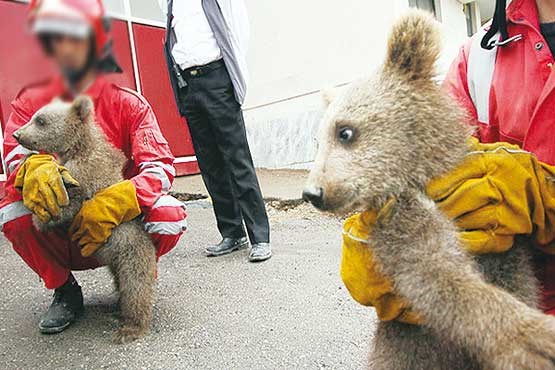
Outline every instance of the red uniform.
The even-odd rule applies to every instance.
[[[95,106],[96,121],[110,142],[117,148],[122,150],[128,160],[123,175],[135,185],[137,197],[142,210],[145,230],[150,233],[158,251],[158,257],[170,251],[175,245],[186,228],[186,217],[184,204],[167,194],[175,177],[174,160],[167,142],[161,132],[152,109],[143,97],[133,91],[108,82],[101,76],[84,93],[92,98]],[[46,234],[39,232],[32,224],[30,211],[23,205],[21,195],[13,186],[16,173],[24,157],[29,151],[19,145],[12,135],[17,129],[26,124],[37,110],[57,97],[67,98],[67,92],[62,79],[58,78],[50,82],[26,88],[16,98],[12,103],[13,111],[8,120],[4,135],[4,147],[5,163],[8,170],[5,188],[6,195],[0,202],[0,225],[4,234],[12,243],[14,249],[23,259],[44,281],[47,288],[54,289],[65,283],[71,270],[81,270],[95,268],[100,265],[96,259],[82,257],[78,246],[70,241],[68,235],[61,230]]]
[[[480,33],[462,47],[445,80],[444,85],[451,94],[465,107],[477,129],[476,136],[485,143],[503,141],[517,144],[524,149],[533,153],[543,162],[555,165],[555,88],[554,58],[546,41],[540,31],[538,14],[535,0],[514,0],[507,9],[508,27],[509,37],[515,37],[514,41],[503,47],[497,47],[489,54],[479,48],[479,41],[485,32]],[[546,312],[555,315],[555,257],[546,254],[538,258],[538,275],[543,286],[543,307]]]

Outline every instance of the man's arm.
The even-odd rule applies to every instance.
[[[250,37],[250,28],[247,9],[244,0],[217,0],[219,6],[226,22],[232,31],[232,35],[236,40],[240,48],[242,53],[246,54]]]
[[[143,212],[148,212],[159,198],[168,192],[173,182],[176,173],[173,166],[174,158],[172,154],[167,141],[161,132],[156,118],[154,113],[144,98],[140,97],[135,105],[131,107],[133,114],[131,122],[133,122],[130,129],[131,145],[131,152],[139,173],[130,179],[135,187],[139,204]]]

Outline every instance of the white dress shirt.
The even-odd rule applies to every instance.
[[[185,69],[204,65],[222,58],[222,54],[202,8],[202,0],[174,0],[173,11],[172,27],[175,33],[177,41],[172,50],[172,54],[175,61],[182,69]],[[165,14],[167,13],[167,0],[159,0],[160,5]]]
[[[202,0],[174,0],[172,26],[175,33],[177,42],[172,49],[172,54],[176,63],[183,69],[204,65],[222,58],[222,53],[207,19],[202,6]],[[244,98],[248,81],[247,55],[250,30],[246,6],[243,0],[217,0],[223,16],[237,63],[240,70],[240,81],[232,79],[241,104]],[[161,9],[167,16],[167,0],[158,0]]]

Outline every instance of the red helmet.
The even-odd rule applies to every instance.
[[[108,72],[112,72],[121,71],[114,58],[112,52],[112,41],[110,33],[110,20],[106,15],[105,9],[101,0],[31,0],[29,7],[29,15],[28,20],[33,32],[39,35],[57,34],[61,34],[84,38],[90,36],[94,36],[95,45],[95,54],[101,68]]]

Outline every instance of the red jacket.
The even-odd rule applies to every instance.
[[[168,192],[175,175],[173,164],[174,159],[167,142],[161,132],[154,113],[146,100],[136,92],[108,82],[101,76],[84,93],[92,98],[95,107],[97,123],[112,144],[123,151],[128,160],[123,175],[132,181],[136,188],[138,201],[144,212],[148,212],[161,195]],[[67,91],[61,78],[56,78],[50,82],[34,85],[23,89],[12,103],[13,111],[7,122],[4,134],[4,152],[5,164],[8,170],[5,188],[6,195],[0,202],[0,208],[8,204],[21,200],[21,195],[13,187],[15,175],[22,159],[29,152],[12,137],[13,132],[28,122],[35,112],[56,97],[67,98]]]
[[[478,48],[479,41],[485,32],[480,32],[465,44],[450,69],[444,82],[444,86],[468,111],[472,124],[477,126],[476,136],[483,142],[494,142],[505,141],[517,144],[526,150],[531,152],[544,162],[555,166],[555,74],[553,66],[554,59],[546,41],[540,32],[538,15],[535,0],[514,0],[507,9],[509,37],[521,35],[519,39],[503,47],[496,47],[491,55]],[[542,308],[548,313],[555,315],[555,256],[542,255],[536,260],[537,272],[543,289]]]
[[[460,102],[470,114],[478,128],[477,135],[482,142],[492,142],[505,141],[517,144],[524,149],[533,153],[544,162],[555,166],[555,137],[553,133],[555,122],[555,73],[552,74],[554,58],[539,28],[539,21],[535,0],[514,0],[509,6],[507,10],[509,36],[522,35],[522,39],[512,42],[506,46],[497,48],[489,97],[489,122],[479,121],[475,102],[470,98],[468,69],[471,46],[473,41],[469,40],[461,49],[446,78],[444,85]]]

